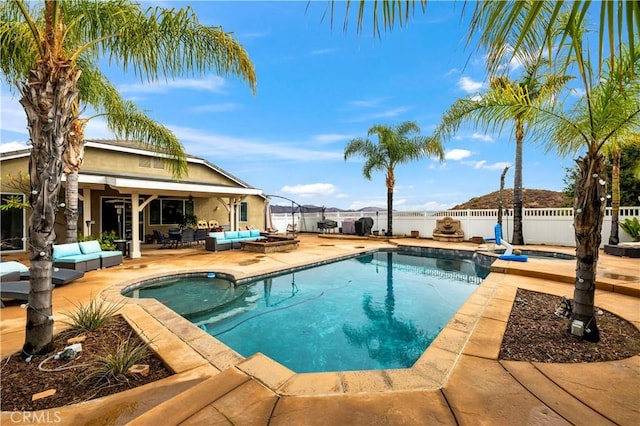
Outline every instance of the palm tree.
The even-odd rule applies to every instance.
[[[105,117],[108,128],[120,138],[136,140],[148,148],[167,155],[162,157],[176,179],[182,177],[186,171],[186,157],[181,144],[175,135],[167,128],[160,123],[154,121],[142,112],[138,110],[132,102],[123,100],[117,90],[99,70],[94,68],[89,64],[82,64],[82,73],[78,83],[79,87],[79,94],[74,107],[76,118],[67,137],[67,148],[64,158],[66,179],[65,194],[66,242],[76,242],[78,237],[78,174],[84,160],[84,130],[87,123],[92,119],[98,117]],[[79,118],[77,111],[82,110],[80,103],[91,105],[95,110],[104,112],[86,118]]]
[[[622,152],[624,148],[633,144],[640,145],[640,135],[631,135],[623,141],[615,141],[605,147],[607,155],[611,163],[612,172],[611,177],[611,226],[608,244],[616,246],[619,242],[619,210],[621,203],[621,180],[620,176],[621,170],[621,162]]]
[[[513,96],[510,100],[506,98],[490,106],[491,96],[485,96],[477,105],[465,101],[460,104],[470,110],[483,106],[483,117],[485,122],[497,126],[501,117],[515,117],[523,115],[531,118],[530,135],[534,139],[545,141],[549,150],[555,150],[564,155],[587,151],[584,155],[576,160],[578,168],[574,202],[574,224],[576,239],[576,273],[572,319],[582,321],[585,325],[585,339],[595,341],[600,338],[594,313],[595,286],[602,225],[606,204],[606,181],[604,148],[620,139],[637,132],[640,125],[640,86],[638,74],[640,70],[639,56],[632,57],[623,46],[619,50],[623,54],[595,73],[583,47],[583,29],[570,23],[563,24],[556,40],[560,47],[558,51],[567,57],[556,57],[564,63],[574,63],[584,94],[576,103],[567,107],[560,101],[543,104],[529,102],[528,98]],[[563,42],[564,30],[568,31],[568,38]]]
[[[511,35],[516,34],[514,53],[535,39],[534,45],[540,45],[536,35],[541,35],[545,44],[552,50],[556,40],[552,30],[560,20],[564,11],[569,11],[572,22],[579,26],[583,25],[595,5],[600,4],[599,23],[599,65],[606,59],[604,44],[608,46],[610,63],[614,60],[616,53],[614,46],[619,46],[624,40],[628,43],[630,57],[633,62],[637,55],[640,30],[640,2],[634,1],[617,2],[613,1],[593,2],[588,0],[576,1],[552,0],[554,1],[480,1],[475,3],[472,14],[468,41],[471,41],[476,34],[480,34],[480,44],[490,48],[486,49],[496,54],[489,57],[490,69],[493,73],[499,68],[502,55]],[[396,24],[401,27],[407,23],[415,12],[417,2],[424,14],[427,9],[427,0],[359,0],[357,10],[357,32],[363,31],[365,16],[371,16],[373,33],[379,36],[381,27],[385,30],[392,30]],[[352,2],[349,0],[345,3],[346,7],[343,29],[347,29],[350,7]],[[330,0],[328,7],[332,25],[336,0]],[[567,39],[570,28],[564,25],[562,37]]]
[[[27,312],[26,335],[22,353],[25,358],[50,352],[53,348],[53,322],[51,300],[52,249],[55,239],[54,222],[69,135],[77,118],[76,107],[83,62],[97,64],[103,54],[114,62],[119,61],[123,68],[149,80],[185,74],[200,74],[213,70],[222,73],[240,75],[253,86],[256,82],[253,67],[243,48],[228,34],[218,27],[202,26],[191,9],[167,10],[158,7],[144,11],[136,4],[125,0],[96,2],[83,0],[67,1],[45,0],[44,6],[16,1],[0,3],[0,66],[7,80],[19,84],[20,102],[25,110],[32,149],[29,164],[31,213],[29,224],[31,271],[31,287]]]
[[[511,115],[512,110],[502,107],[513,102],[528,103],[532,106],[543,105],[555,99],[570,77],[552,74],[543,76],[537,76],[540,65],[539,59],[532,55],[522,55],[524,59],[528,61],[523,76],[517,81],[512,81],[505,77],[496,77],[491,80],[490,90],[482,95],[480,99],[469,97],[457,101],[443,115],[442,123],[437,127],[433,137],[439,140],[448,139],[457,131],[462,123],[469,121],[475,126],[482,126],[486,130],[501,131],[506,123],[513,122],[516,147],[514,171],[514,193],[513,197],[514,213],[514,226],[512,244],[517,245],[524,245],[524,237],[522,229],[523,205],[522,174],[522,158],[523,144],[527,127],[535,118],[536,109],[520,110]]]
[[[377,144],[366,138],[355,138],[346,145],[344,152],[345,161],[351,157],[358,155],[363,157],[365,161],[362,171],[365,178],[370,180],[372,171],[377,170],[386,170],[387,206],[387,235],[392,236],[393,191],[395,186],[395,169],[396,165],[419,159],[425,156],[436,155],[440,161],[444,160],[444,152],[441,143],[419,135],[420,129],[414,121],[407,121],[397,126],[375,125],[369,129],[368,136],[377,135],[378,139]]]

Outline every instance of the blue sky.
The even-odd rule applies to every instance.
[[[125,98],[135,101],[138,107],[173,130],[190,154],[205,158],[267,194],[283,195],[300,203],[355,209],[370,206],[386,207],[385,173],[376,172],[370,182],[363,177],[361,159],[343,160],[344,147],[352,138],[365,136],[373,124],[395,125],[408,120],[417,121],[423,135],[430,135],[442,114],[456,99],[483,91],[487,83],[482,52],[475,52],[475,46],[466,47],[467,21],[461,14],[462,2],[429,2],[425,15],[419,9],[408,25],[374,38],[369,22],[362,33],[357,35],[353,16],[346,32],[342,30],[345,4],[337,3],[333,29],[324,14],[327,2],[283,2],[142,2],[144,6],[184,7],[191,4],[204,24],[222,26],[225,31],[234,33],[253,61],[258,79],[255,97],[246,83],[235,77],[223,78],[213,75],[143,85],[133,74],[125,75],[116,67],[103,69]],[[445,144],[446,161],[442,163],[429,158],[396,167],[395,210],[442,210],[497,189],[503,167],[514,162],[515,146],[510,128],[497,135],[466,127]],[[538,145],[524,145],[523,183],[525,188],[562,190],[565,167],[571,167],[574,160],[546,152]],[[2,84],[0,135],[3,150],[24,146],[27,136],[24,113],[15,96]],[[113,138],[98,118],[89,122],[86,138]],[[506,187],[513,187],[513,166],[507,175]],[[275,198],[272,204],[287,204]]]

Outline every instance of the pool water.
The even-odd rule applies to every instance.
[[[268,277],[236,286],[221,279],[204,276],[185,278],[167,287],[162,283],[153,283],[161,293],[155,296],[145,289],[138,289],[137,297],[155,297],[245,357],[260,352],[299,373],[312,372],[404,368],[411,367],[481,281],[488,272],[469,259],[426,257],[390,251],[381,251],[315,267]],[[188,298],[198,308],[188,307],[183,300]],[[205,293],[208,301],[196,299]],[[217,292],[222,299],[211,301]],[[213,287],[206,290],[200,287]]]

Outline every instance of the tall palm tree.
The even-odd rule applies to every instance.
[[[572,319],[582,321],[585,325],[585,340],[598,341],[599,335],[594,310],[596,276],[602,225],[606,204],[606,181],[604,147],[639,130],[640,122],[640,57],[632,56],[623,46],[616,50],[622,52],[622,56],[616,56],[613,62],[609,61],[596,71],[592,67],[585,49],[583,29],[570,20],[570,16],[565,15],[556,38],[559,53],[554,59],[562,64],[573,63],[584,94],[577,102],[566,106],[561,101],[544,104],[534,104],[527,99],[515,96],[507,102],[499,102],[483,111],[485,121],[496,126],[500,117],[525,115],[531,118],[530,137],[546,142],[548,150],[555,150],[564,155],[586,151],[584,155],[576,160],[578,166],[576,188],[574,196],[574,225],[576,240],[576,273]],[[484,107],[491,98],[486,96]],[[540,23],[540,27],[545,27],[546,23]]]
[[[540,61],[533,55],[523,55],[528,61],[523,76],[517,81],[513,81],[506,77],[496,77],[491,80],[490,89],[479,98],[474,96],[458,100],[443,115],[442,122],[436,129],[434,136],[437,140],[447,139],[453,136],[463,122],[471,122],[475,126],[481,126],[486,130],[501,131],[506,123],[513,123],[516,151],[514,169],[514,226],[512,244],[521,245],[525,244],[522,227],[523,207],[522,171],[522,151],[527,128],[535,118],[536,108],[515,111],[502,107],[512,102],[527,103],[534,107],[543,105],[554,100],[571,77],[552,74],[538,76]],[[499,109],[500,115],[495,114]]]
[[[354,156],[362,156],[365,161],[362,171],[365,178],[370,180],[372,171],[377,170],[386,171],[387,205],[387,235],[392,236],[393,191],[395,186],[395,168],[398,164],[402,164],[428,156],[436,155],[440,161],[444,160],[444,151],[441,143],[419,135],[421,129],[414,121],[406,121],[397,126],[375,125],[369,129],[368,136],[377,135],[377,143],[372,142],[369,138],[355,138],[346,145],[344,152],[344,161]]]
[[[33,210],[29,220],[31,287],[27,312],[26,335],[22,353],[24,357],[51,352],[53,348],[52,285],[51,277],[56,207],[68,144],[67,138],[77,118],[76,111],[79,82],[83,68],[80,61],[96,64],[103,55],[146,80],[154,80],[184,74],[202,74],[212,69],[220,73],[239,75],[253,86],[255,82],[254,68],[240,44],[220,28],[201,25],[191,9],[167,10],[159,7],[143,11],[138,4],[125,0],[96,1],[78,0],[61,1],[46,0],[43,5],[15,0],[0,3],[0,67],[7,80],[19,83],[20,102],[25,110],[32,149],[29,164],[31,192],[29,201]]]
[[[65,196],[66,242],[76,242],[78,237],[78,174],[84,159],[85,126],[92,119],[104,116],[108,128],[120,138],[135,140],[153,151],[165,154],[162,158],[175,178],[180,178],[186,171],[186,156],[180,142],[174,134],[162,124],[152,120],[132,103],[121,98],[120,94],[102,73],[90,64],[85,63],[81,65],[82,73],[78,83],[79,93],[74,106],[74,115],[77,117],[72,125],[72,129],[67,135],[67,147],[64,158],[64,172],[66,176]],[[90,117],[79,117],[79,113],[86,105],[90,105],[98,112]]]

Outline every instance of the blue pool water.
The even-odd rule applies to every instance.
[[[425,257],[390,251],[382,251],[332,263],[260,279],[237,286],[219,277],[181,278],[180,283],[168,286],[155,282],[156,290],[138,289],[136,297],[155,297],[245,357],[260,352],[299,373],[308,372],[403,368],[411,367],[481,281],[488,272],[469,259]],[[191,299],[195,305],[187,309],[182,299]],[[222,299],[211,303],[216,294]],[[199,294],[205,294],[207,302],[203,301]]]

